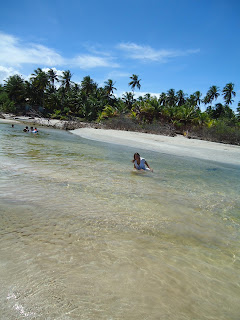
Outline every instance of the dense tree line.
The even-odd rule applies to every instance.
[[[219,87],[214,85],[210,87],[205,96],[203,98],[200,90],[188,95],[181,90],[177,91],[170,89],[166,92],[162,92],[158,98],[149,94],[135,98],[135,89],[141,89],[140,78],[134,74],[130,77],[130,81],[128,84],[131,88],[132,92],[127,92],[121,97],[117,98],[115,94],[115,83],[110,79],[105,82],[102,88],[89,76],[84,77],[80,84],[72,82],[72,73],[68,70],[65,70],[60,77],[52,68],[46,73],[39,67],[32,74],[29,80],[27,81],[17,74],[9,77],[0,88],[0,111],[17,114],[26,114],[33,111],[44,117],[63,119],[67,119],[80,118],[89,121],[103,121],[106,119],[123,115],[127,116],[141,123],[150,123],[159,121],[169,123],[174,126],[177,130],[188,130],[192,128],[214,127],[225,124],[223,126],[234,128],[239,131],[240,127],[240,104],[239,102],[236,115],[231,108],[235,96],[234,83],[227,83],[221,91]],[[224,103],[217,103],[217,99],[221,96]],[[200,108],[200,104],[204,104],[206,107],[204,112]]]

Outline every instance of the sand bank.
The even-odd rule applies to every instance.
[[[19,121],[12,119],[13,120],[8,119],[4,119],[0,118],[0,123],[5,123],[14,124],[19,123]]]
[[[194,139],[189,139],[180,135],[173,137],[151,134],[137,132],[103,129],[98,129],[86,127],[69,131],[75,134],[87,139],[132,147],[138,152],[141,149],[179,156],[190,157],[219,162],[240,165],[240,146],[218,143]],[[62,129],[64,126],[66,121],[51,119],[38,118],[20,117],[11,117],[9,115],[7,119],[0,119],[0,122],[10,123],[14,124],[19,122],[30,123]]]
[[[5,119],[0,118],[0,122],[5,123],[13,123],[11,124],[18,123],[23,123],[31,125],[37,125],[48,126],[60,129],[62,129],[67,121],[60,120],[54,119],[50,119],[33,117],[21,116],[17,117],[13,117],[4,114],[5,118]]]
[[[88,128],[81,128],[79,129],[71,130],[71,132],[84,138],[103,142],[134,147],[137,153],[141,149],[153,151],[168,154],[186,157],[190,157],[219,162],[240,165],[240,146],[231,145],[186,138],[180,135],[173,137],[136,132],[125,131]]]

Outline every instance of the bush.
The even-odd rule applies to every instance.
[[[240,127],[236,125],[237,126],[231,127],[221,120],[215,122],[213,126],[210,127],[196,128],[191,129],[191,131],[189,135],[189,137],[196,138],[200,138],[206,140],[217,142],[227,143],[231,144],[240,145]]]
[[[103,121],[102,124],[105,128],[117,130],[135,131],[148,133],[157,134],[167,135],[172,136],[176,135],[174,127],[170,124],[164,123],[159,121],[155,121],[152,123],[139,122],[137,119],[133,119],[126,115],[121,115],[119,116],[114,118],[108,119]]]
[[[0,111],[6,113],[11,113],[15,114],[17,109],[13,101],[7,101],[3,103],[0,107]]]
[[[61,110],[54,109],[54,113],[50,116],[54,119],[60,119],[61,117]]]
[[[109,105],[106,105],[103,109],[98,118],[98,121],[102,121],[101,120],[114,117],[118,115],[118,110],[115,108]]]

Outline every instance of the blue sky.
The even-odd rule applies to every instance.
[[[21,0],[9,0],[1,3],[0,36],[0,83],[12,74],[19,73],[26,79],[36,68],[55,68],[60,71],[69,69],[73,74],[72,80],[80,83],[84,76],[90,75],[99,85],[104,85],[104,81],[111,79],[115,82],[116,94],[120,97],[123,92],[130,91],[129,84],[131,74],[137,74],[141,80],[141,89],[139,94],[151,93],[158,94],[172,88],[176,90],[182,89],[185,93],[190,94],[199,90],[205,95],[210,86],[217,85],[222,89],[228,82],[234,82],[236,94],[232,108],[235,110],[240,99],[240,43],[239,39],[240,23],[240,0],[138,0],[123,0],[119,1],[99,0],[57,0],[43,0],[37,1]],[[216,102],[223,102],[221,98]]]

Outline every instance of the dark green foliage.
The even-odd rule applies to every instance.
[[[216,100],[219,96],[220,95],[219,91],[219,87],[218,87],[214,85],[212,86],[211,86],[206,95],[204,99],[203,100],[204,103],[206,104],[213,103],[211,102],[215,99]]]
[[[133,93],[135,89],[136,86],[140,91],[141,85],[140,83],[141,79],[138,79],[138,75],[134,74],[130,77],[131,81],[129,82],[129,86],[131,86]]]
[[[200,138],[206,140],[225,143],[231,144],[240,145],[240,126],[229,126],[226,122],[222,120],[218,120],[212,127],[194,128],[191,130],[190,137]]]
[[[7,93],[1,85],[0,88],[0,112],[4,112],[9,113],[7,112],[11,113],[16,111],[12,111],[12,110],[11,106],[9,109],[9,103],[10,105],[14,105],[14,104],[9,98]]]
[[[26,92],[25,83],[23,79],[18,75],[13,75],[15,76],[11,76],[5,81],[4,90],[7,94],[10,101],[11,102],[6,102],[5,104],[8,110],[9,108],[13,111],[11,112],[23,112],[25,107],[26,101]]]
[[[238,102],[238,105],[236,117],[238,122],[240,122],[240,102]]]
[[[223,97],[226,104],[227,105],[232,104],[233,100],[232,98],[236,96],[236,92],[234,90],[234,85],[233,83],[229,83],[223,88],[222,93],[223,91]]]
[[[54,70],[50,68],[46,73],[39,67],[33,73],[29,81],[25,81],[18,75],[11,76],[5,82],[4,86],[0,86],[0,112],[5,112],[19,114],[34,113],[41,116],[65,120],[76,123],[79,118],[89,121],[98,121],[113,128],[120,129],[166,134],[181,133],[188,131],[189,135],[197,136],[201,138],[238,144],[240,127],[240,103],[235,114],[229,105],[233,102],[235,94],[233,83],[227,83],[222,92],[225,104],[220,103],[212,104],[220,95],[220,89],[216,86],[211,86],[203,100],[201,100],[202,93],[198,90],[189,96],[180,90],[169,89],[166,93],[162,92],[158,98],[147,93],[137,99],[133,96],[135,88],[141,89],[140,79],[134,73],[130,78],[129,86],[132,88],[132,92],[128,92],[117,98],[114,94],[116,89],[114,80],[109,79],[105,82],[103,87],[99,87],[97,83],[89,76],[84,77],[80,85],[71,81],[72,75],[69,70],[63,71],[62,76],[58,76]],[[200,108],[201,101],[207,105],[206,111],[202,112]]]

